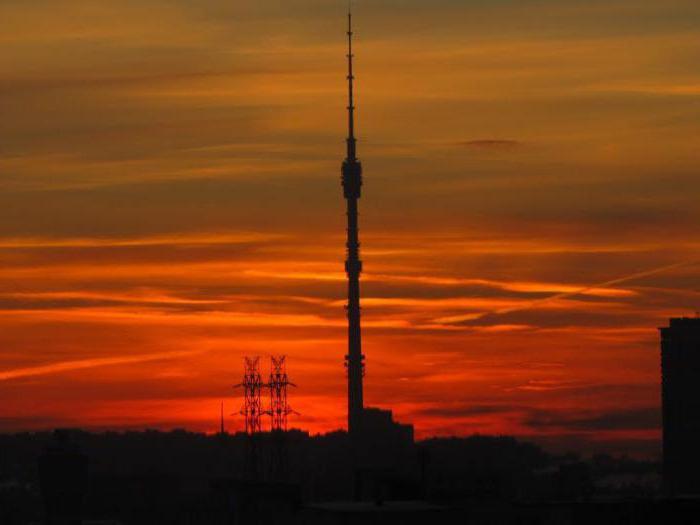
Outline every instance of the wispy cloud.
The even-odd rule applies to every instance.
[[[0,381],[5,381],[29,377],[53,374],[78,370],[110,366],[142,363],[144,362],[174,359],[180,357],[185,357],[200,353],[197,351],[175,351],[173,352],[165,352],[124,357],[109,357],[78,360],[58,362],[39,366],[0,371]]]
[[[652,269],[634,273],[626,276],[609,280],[593,285],[579,288],[559,293],[540,299],[525,302],[517,306],[503,308],[485,312],[480,312],[454,316],[437,319],[436,322],[441,323],[459,323],[467,321],[476,321],[488,316],[494,316],[516,312],[524,310],[537,308],[559,300],[566,299],[587,293],[593,290],[600,289],[604,289],[628,282],[663,273],[672,271],[676,269],[700,263],[700,259],[692,259]]]
[[[0,238],[0,249],[43,248],[84,248],[117,247],[162,246],[235,244],[267,242],[284,239],[285,235],[279,234],[256,232],[229,232],[225,233],[203,233],[195,234],[189,233],[166,235],[158,235],[139,237],[68,238],[62,237],[53,238],[47,237],[36,237]]]
[[[460,146],[470,148],[492,150],[511,150],[521,145],[520,141],[505,139],[476,139],[457,143]]]

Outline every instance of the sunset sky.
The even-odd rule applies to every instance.
[[[240,381],[243,355],[260,355],[287,354],[293,389],[291,425],[319,433],[345,425],[344,208],[340,178],[345,132],[345,2],[341,0],[3,0],[0,11],[0,432],[79,426],[94,429],[151,428],[216,431],[220,400],[225,402],[229,431],[242,429]],[[415,423],[417,437],[503,433],[527,437],[553,447],[656,454],[660,419],[658,328],[670,318],[700,311],[700,22],[700,1],[691,0],[360,0],[355,1],[358,150],[365,172],[360,211],[366,404],[393,409],[398,421]]]

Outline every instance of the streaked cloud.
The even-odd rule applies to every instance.
[[[109,366],[142,363],[152,361],[166,360],[171,358],[180,357],[187,355],[191,355],[196,352],[169,352],[149,354],[127,357],[109,357],[59,362],[41,366],[4,370],[0,371],[0,381],[52,374],[58,374],[63,372]]]
[[[501,139],[474,139],[458,143],[458,145],[470,148],[504,150],[509,150],[519,146],[519,142],[515,140]]]
[[[284,235],[255,232],[242,232],[240,233],[212,234],[195,234],[167,235],[136,238],[18,238],[8,238],[0,239],[0,249],[43,248],[88,248],[111,247],[126,247],[180,245],[237,244],[271,241],[282,239]]]

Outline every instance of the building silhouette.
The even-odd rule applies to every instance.
[[[700,494],[700,317],[698,318],[671,318],[668,327],[660,327],[661,345],[663,442],[663,476],[665,489],[671,494]]]

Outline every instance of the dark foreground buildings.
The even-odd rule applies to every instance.
[[[285,476],[261,475],[257,480],[245,478],[248,435],[203,435],[183,431],[161,432],[154,431],[92,434],[73,429],[56,433],[0,434],[0,525],[97,525],[333,525],[337,524],[504,525],[599,525],[629,523],[696,523],[700,510],[700,500],[655,500],[658,464],[605,456],[585,460],[571,455],[554,456],[531,444],[504,437],[435,438],[418,443],[422,467],[412,480],[390,471],[365,473],[361,478],[365,500],[351,501],[354,465],[349,453],[349,435],[343,431],[315,437],[295,430],[283,433],[287,442],[287,467]],[[260,458],[271,460],[276,449],[275,434],[264,432],[258,436]],[[682,520],[670,519],[680,513]]]
[[[663,475],[665,488],[669,493],[678,495],[689,494],[700,494],[700,317],[694,318],[672,318],[668,327],[660,328],[661,340],[662,396],[663,430]]]

